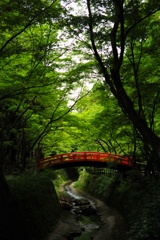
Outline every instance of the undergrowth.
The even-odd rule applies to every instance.
[[[129,171],[124,179],[121,174],[111,172],[111,175],[90,175],[84,170],[81,174],[77,186],[79,186],[90,193],[100,198],[108,204],[113,207],[117,209],[124,217],[126,221],[128,229],[128,240],[156,240],[160,239],[160,186],[159,181],[142,176],[139,172],[135,171]]]
[[[45,238],[49,233],[49,232],[53,231],[53,228],[56,224],[60,216],[61,210],[55,189],[52,180],[54,180],[56,176],[53,171],[47,171],[34,174],[25,174],[11,178],[8,182],[12,193],[17,203],[20,215],[21,215],[24,221],[25,227],[27,229],[33,240],[41,240]]]

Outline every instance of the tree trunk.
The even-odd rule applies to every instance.
[[[153,157],[152,161],[160,172],[160,139],[153,131],[148,125],[146,121],[140,112],[137,112],[131,99],[128,95],[123,86],[123,83],[120,74],[120,69],[122,65],[125,52],[125,44],[127,35],[131,30],[145,19],[155,13],[159,9],[149,12],[146,16],[141,18],[132,25],[133,26],[128,27],[127,31],[125,30],[126,28],[124,20],[124,5],[123,1],[113,1],[114,7],[113,9],[115,18],[113,26],[111,32],[110,37],[112,52],[112,63],[110,67],[106,67],[107,64],[103,62],[103,59],[99,53],[96,43],[94,31],[94,20],[92,14],[91,1],[87,0],[87,4],[89,20],[88,25],[89,23],[90,38],[92,49],[94,53],[94,56],[99,65],[101,74],[102,74],[112,93],[118,101],[119,105],[128,118],[133,124],[134,128],[138,130],[141,136],[144,143],[152,148],[153,152]],[[111,64],[109,62],[108,66]],[[119,47],[120,49],[120,54],[119,51]]]
[[[133,125],[135,129],[137,129],[141,136],[143,140],[144,144],[151,146],[151,147],[153,150],[153,155],[154,159],[151,160],[156,164],[156,166],[160,171],[160,138],[154,133],[152,129],[148,127],[147,123],[143,118],[135,109],[133,103],[129,97],[126,93],[123,87],[119,87],[121,88],[117,89],[117,94],[114,96],[117,98],[119,105],[122,109],[126,116],[129,118]],[[114,81],[116,81],[115,78]]]

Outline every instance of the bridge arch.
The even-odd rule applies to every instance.
[[[128,170],[133,168],[133,158],[128,156],[123,156],[116,154],[109,153],[95,152],[70,152],[72,153],[67,153],[55,155],[45,158],[41,159],[37,162],[38,166],[38,169],[41,170],[45,168],[51,168],[56,169],[72,167],[83,166],[108,167],[106,166],[110,165],[111,169],[112,168],[122,171]]]

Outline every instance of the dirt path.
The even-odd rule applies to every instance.
[[[96,199],[97,203],[97,212],[102,222],[102,224],[100,228],[97,232],[93,238],[93,240],[101,240],[99,239],[108,240],[117,240],[121,239],[125,240],[126,238],[126,234],[124,222],[122,217],[115,211],[106,206],[104,203],[99,200]]]

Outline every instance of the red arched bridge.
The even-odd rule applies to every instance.
[[[105,167],[108,165],[112,168],[123,171],[128,170],[133,168],[133,157],[117,155],[117,154],[106,153],[98,152],[70,152],[72,153],[68,153],[55,155],[45,158],[38,160],[38,169],[41,170],[45,168],[52,168],[56,169],[63,168],[81,166],[90,166],[101,167]]]

